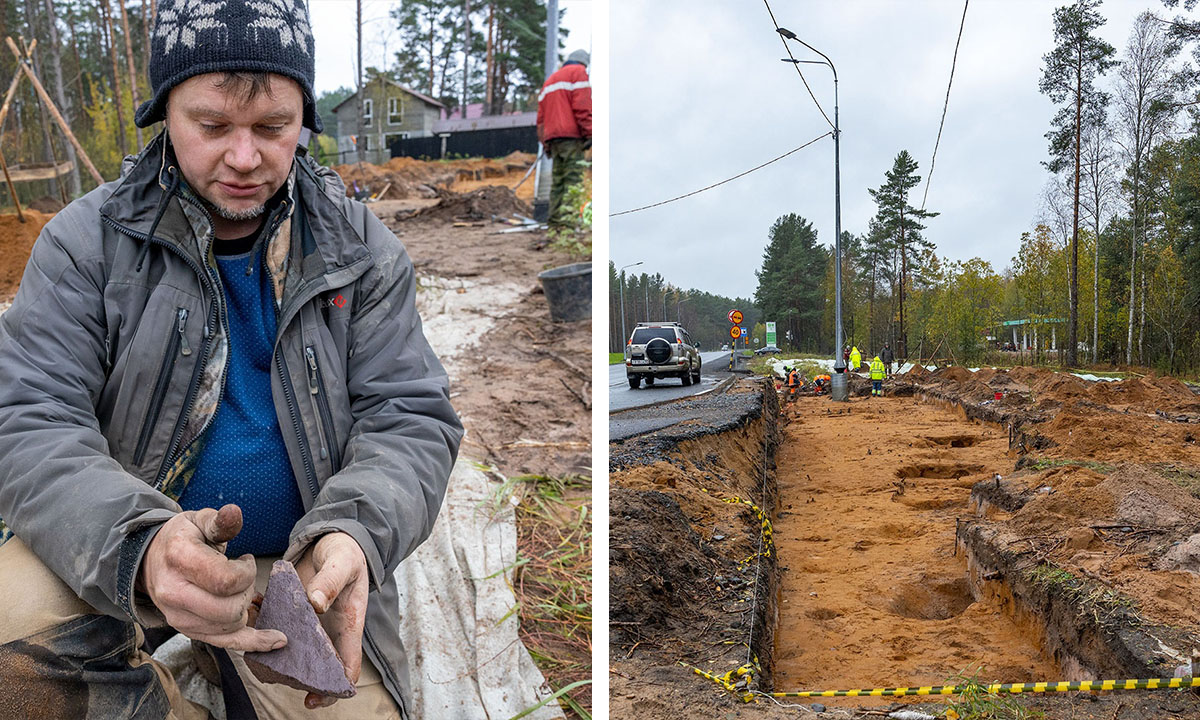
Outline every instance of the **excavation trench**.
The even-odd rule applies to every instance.
[[[912,398],[857,399],[844,407],[807,397],[785,409],[777,471],[780,505],[774,533],[779,550],[779,615],[775,643],[773,686],[778,690],[822,690],[951,684],[961,672],[990,682],[1057,679],[1061,668],[1042,641],[1044,631],[1036,615],[1023,612],[995,586],[983,593],[973,574],[970,548],[956,542],[956,528],[967,518],[972,486],[984,479],[1011,471],[1007,430],[967,418],[964,412]]]
[[[1170,676],[1190,670],[1191,648],[1200,646],[1200,522],[1200,456],[1186,423],[1096,401],[1065,403],[1045,386],[1075,388],[1074,381],[1013,372],[1025,384],[1043,383],[1032,393],[999,372],[990,376],[1010,393],[1000,402],[973,377],[941,383],[927,377],[890,379],[891,395],[882,399],[856,395],[847,406],[805,396],[779,410],[772,394],[748,379],[698,404],[720,405],[718,413],[691,412],[678,426],[610,445],[611,494],[612,717],[669,718],[711,707],[733,717],[787,717],[784,708],[746,706],[689,667],[719,675],[757,659],[754,686],[764,691],[834,690],[955,684],[970,676],[990,683]],[[1092,698],[1077,694],[1018,698],[1053,717],[1104,718],[1200,717],[1195,697],[1144,692]],[[884,699],[822,698],[820,702],[848,717]],[[770,555],[755,555],[762,534],[758,516],[740,500],[752,500],[770,518]],[[1109,398],[1136,397],[1140,388],[1103,387]],[[1182,394],[1170,413],[1197,412]]]

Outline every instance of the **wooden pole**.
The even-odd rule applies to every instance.
[[[0,169],[2,169],[7,184],[14,204],[16,208],[20,222],[25,223],[26,221],[21,207],[17,197],[13,183],[9,175],[8,167],[1,151],[0,154]]]
[[[96,169],[82,146],[30,67],[27,61],[22,59],[20,53],[11,37],[6,37],[6,41],[10,49],[16,58],[19,66],[32,83],[39,96],[61,128],[64,134],[76,149],[81,160],[98,184],[104,184],[104,179]]]
[[[11,82],[4,99],[3,104],[0,108],[0,128],[2,128],[10,109],[11,103],[22,76],[22,73],[18,67]],[[36,38],[33,44],[36,45]]]

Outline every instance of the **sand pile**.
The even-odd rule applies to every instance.
[[[34,243],[43,226],[54,216],[27,209],[24,213],[26,222],[22,224],[15,213],[0,215],[0,303],[10,302],[15,294]]]
[[[1030,477],[1022,479],[1033,496],[1011,519],[1013,527],[1024,534],[1043,532],[1057,533],[1071,527],[1111,520],[1117,505],[1109,479],[1093,470],[1077,466],[1066,466],[1047,470]]]
[[[951,366],[944,368],[940,368],[932,373],[932,378],[946,383],[950,381],[960,383],[973,379],[974,375],[970,370],[960,366]]]
[[[907,379],[914,380],[921,380],[929,378],[933,374],[922,365],[914,365],[904,374]]]
[[[378,195],[377,199],[435,198],[439,189],[448,189],[463,193],[485,186],[497,185],[512,187],[519,183],[537,156],[527,153],[515,152],[503,158],[495,159],[476,158],[459,160],[431,161],[405,157],[390,158],[383,166],[366,163],[352,163],[333,167],[346,185],[348,194],[352,196],[356,182],[359,189]],[[530,179],[519,188],[522,196],[532,200],[533,184]]]
[[[1008,373],[1011,378],[1015,381],[1030,387],[1034,386],[1037,382],[1053,372],[1043,368],[1039,368],[1024,366],[1011,369]]]
[[[1048,373],[1032,384],[1032,389],[1039,400],[1050,400],[1062,402],[1088,396],[1089,384],[1085,381],[1073,375],[1062,373]]]

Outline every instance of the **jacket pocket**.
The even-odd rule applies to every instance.
[[[317,359],[314,346],[306,346],[305,351],[305,356],[308,369],[310,397],[314,404],[314,414],[316,418],[322,443],[320,451],[322,459],[329,458],[332,468],[332,473],[337,473],[341,467],[340,450],[335,433],[333,419],[323,377]]]
[[[179,307],[175,316],[175,325],[172,329],[166,351],[163,357],[145,418],[141,428],[133,459],[134,466],[140,466],[144,460],[153,431],[157,423],[177,360],[180,355],[189,356],[192,352],[186,336],[187,308]]]

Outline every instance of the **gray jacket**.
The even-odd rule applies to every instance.
[[[0,518],[77,594],[101,613],[150,625],[162,618],[133,588],[143,551],[160,524],[181,510],[176,502],[190,478],[223,387],[229,342],[223,296],[211,258],[211,220],[180,178],[161,134],[136,158],[127,159],[122,178],[93,190],[54,217],[39,236],[12,307],[0,317]],[[409,706],[408,664],[398,636],[399,610],[394,570],[431,532],[463,431],[449,401],[448,378],[424,337],[414,303],[416,283],[412,264],[401,242],[363,205],[347,198],[335,173],[297,156],[286,197],[264,225],[267,265],[277,292],[278,334],[272,395],[306,513],[293,529],[286,558],[295,560],[315,537],[333,531],[347,532],[363,547],[372,585],[363,648],[406,713]]]

